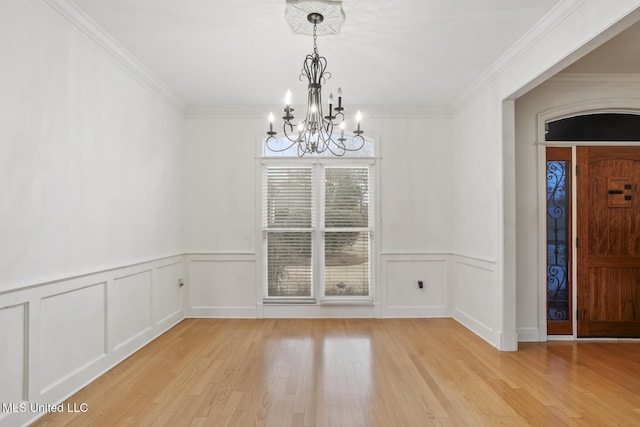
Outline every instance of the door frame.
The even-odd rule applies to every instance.
[[[538,230],[537,238],[538,242],[538,332],[540,341],[565,340],[577,340],[577,320],[576,316],[577,298],[577,256],[571,257],[571,282],[574,284],[571,297],[572,301],[572,335],[547,335],[547,304],[546,215],[546,147],[568,147],[572,148],[571,169],[571,228],[572,236],[571,253],[576,254],[577,214],[576,146],[640,146],[640,141],[545,141],[546,123],[552,121],[570,117],[598,113],[627,113],[640,115],[640,104],[630,99],[600,99],[586,101],[558,107],[539,113],[537,117],[537,166]],[[580,338],[586,340],[592,340],[600,338]]]

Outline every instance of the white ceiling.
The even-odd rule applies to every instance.
[[[345,102],[351,105],[395,105],[446,108],[484,71],[561,0],[343,0],[343,7],[346,17],[341,34],[318,37],[318,52],[327,58],[332,77],[325,86],[327,92],[343,87]],[[73,0],[78,6],[167,85],[172,93],[190,106],[280,105],[287,89],[292,89],[295,104],[305,98],[306,84],[297,80],[303,60],[312,47],[311,36],[292,35],[284,19],[286,0]]]

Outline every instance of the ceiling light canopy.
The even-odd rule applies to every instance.
[[[289,26],[293,34],[313,35],[314,23],[307,18],[312,13],[323,15],[322,25],[316,29],[319,36],[328,35],[336,35],[340,33],[345,17],[340,1],[333,1],[329,0],[321,1],[287,0],[287,6],[285,10],[285,19]]]
[[[272,113],[268,116],[270,124],[266,142],[268,149],[275,152],[288,150],[296,144],[298,157],[308,154],[320,154],[327,151],[336,156],[342,156],[348,151],[359,151],[364,145],[363,131],[360,126],[361,115],[358,110],[355,119],[357,128],[349,135],[345,133],[344,108],[342,102],[342,90],[338,88],[336,106],[333,94],[329,94],[327,116],[323,114],[322,93],[322,86],[332,75],[326,70],[327,64],[326,58],[318,54],[317,41],[318,34],[338,34],[344,19],[341,3],[336,1],[313,2],[304,2],[289,0],[287,8],[286,19],[294,33],[313,34],[313,52],[305,57],[299,79],[307,78],[308,84],[307,111],[304,119],[296,124],[292,122],[294,118],[291,103],[291,92],[287,91],[284,108],[282,137],[273,129],[274,117]],[[283,147],[277,143],[285,139],[291,142]],[[305,14],[306,24],[300,24],[300,17]],[[332,19],[326,20],[325,13]],[[334,127],[338,128],[334,135]]]

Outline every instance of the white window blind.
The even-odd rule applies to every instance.
[[[318,295],[331,299],[361,297],[370,297],[370,259],[373,219],[370,166],[338,167],[319,162],[301,167],[263,166],[262,228],[266,278],[266,299],[289,299],[302,298],[311,299]]]
[[[370,271],[369,264],[370,240],[370,190],[369,168],[341,168],[327,167],[325,171],[324,212],[324,295],[329,296],[368,296]]]
[[[314,215],[312,208],[312,168],[280,168],[268,167],[266,171],[266,180],[267,188],[265,201],[266,205],[262,211],[266,213],[265,222],[266,228],[290,229],[311,228]]]
[[[295,168],[268,167],[263,182],[266,186],[263,199],[263,223],[266,241],[267,265],[267,297],[312,297],[312,228],[314,224],[312,181],[313,176],[311,167]]]

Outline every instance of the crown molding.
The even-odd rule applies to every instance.
[[[262,119],[267,120],[269,112],[273,112],[276,117],[278,116],[272,105],[232,105],[223,107],[219,106],[197,105],[186,106],[183,116],[186,118],[225,118]],[[453,117],[452,113],[449,109],[424,106],[417,105],[413,106],[393,106],[365,105],[358,108],[362,112],[364,121],[368,118],[381,118],[385,119],[400,118],[448,119]],[[307,105],[294,105],[293,108],[297,111],[304,111]]]
[[[529,30],[487,69],[476,78],[454,101],[451,105],[451,109],[454,114],[463,106],[479,95],[486,86],[495,80],[543,39],[552,31],[573,15],[588,1],[586,0],[567,0],[559,3],[555,6]]]
[[[185,111],[185,104],[170,91],[166,85],[145,66],[114,39],[73,2],[69,0],[32,0],[42,5],[45,8],[61,16],[73,25],[112,57],[130,73],[135,78],[149,88],[156,94],[170,105],[181,112]]]
[[[62,18],[73,25],[112,57],[121,65],[136,79],[152,90],[156,94],[170,105],[175,108],[186,118],[243,118],[266,119],[268,112],[273,110],[273,106],[247,105],[216,106],[208,105],[187,105],[171,92],[169,88],[142,63],[130,53],[94,21],[71,0],[32,0],[47,10]],[[418,118],[447,119],[453,117],[452,109],[417,105],[413,106],[376,106],[370,105],[359,108],[366,117],[377,118]],[[299,112],[305,106],[298,106]]]
[[[260,119],[267,120],[269,113],[274,111],[272,105],[229,105],[225,106],[211,105],[187,105],[183,113],[183,117],[188,118],[225,118]],[[303,108],[294,105],[294,109]],[[278,116],[275,112],[274,115]]]
[[[453,114],[451,110],[447,108],[434,107],[421,105],[370,105],[361,107],[360,109],[365,117],[384,118],[412,118],[435,119],[449,119],[453,117]]]
[[[632,74],[611,74],[603,73],[599,74],[593,73],[560,73],[549,79],[542,84],[545,86],[640,86],[640,74],[636,73]]]

